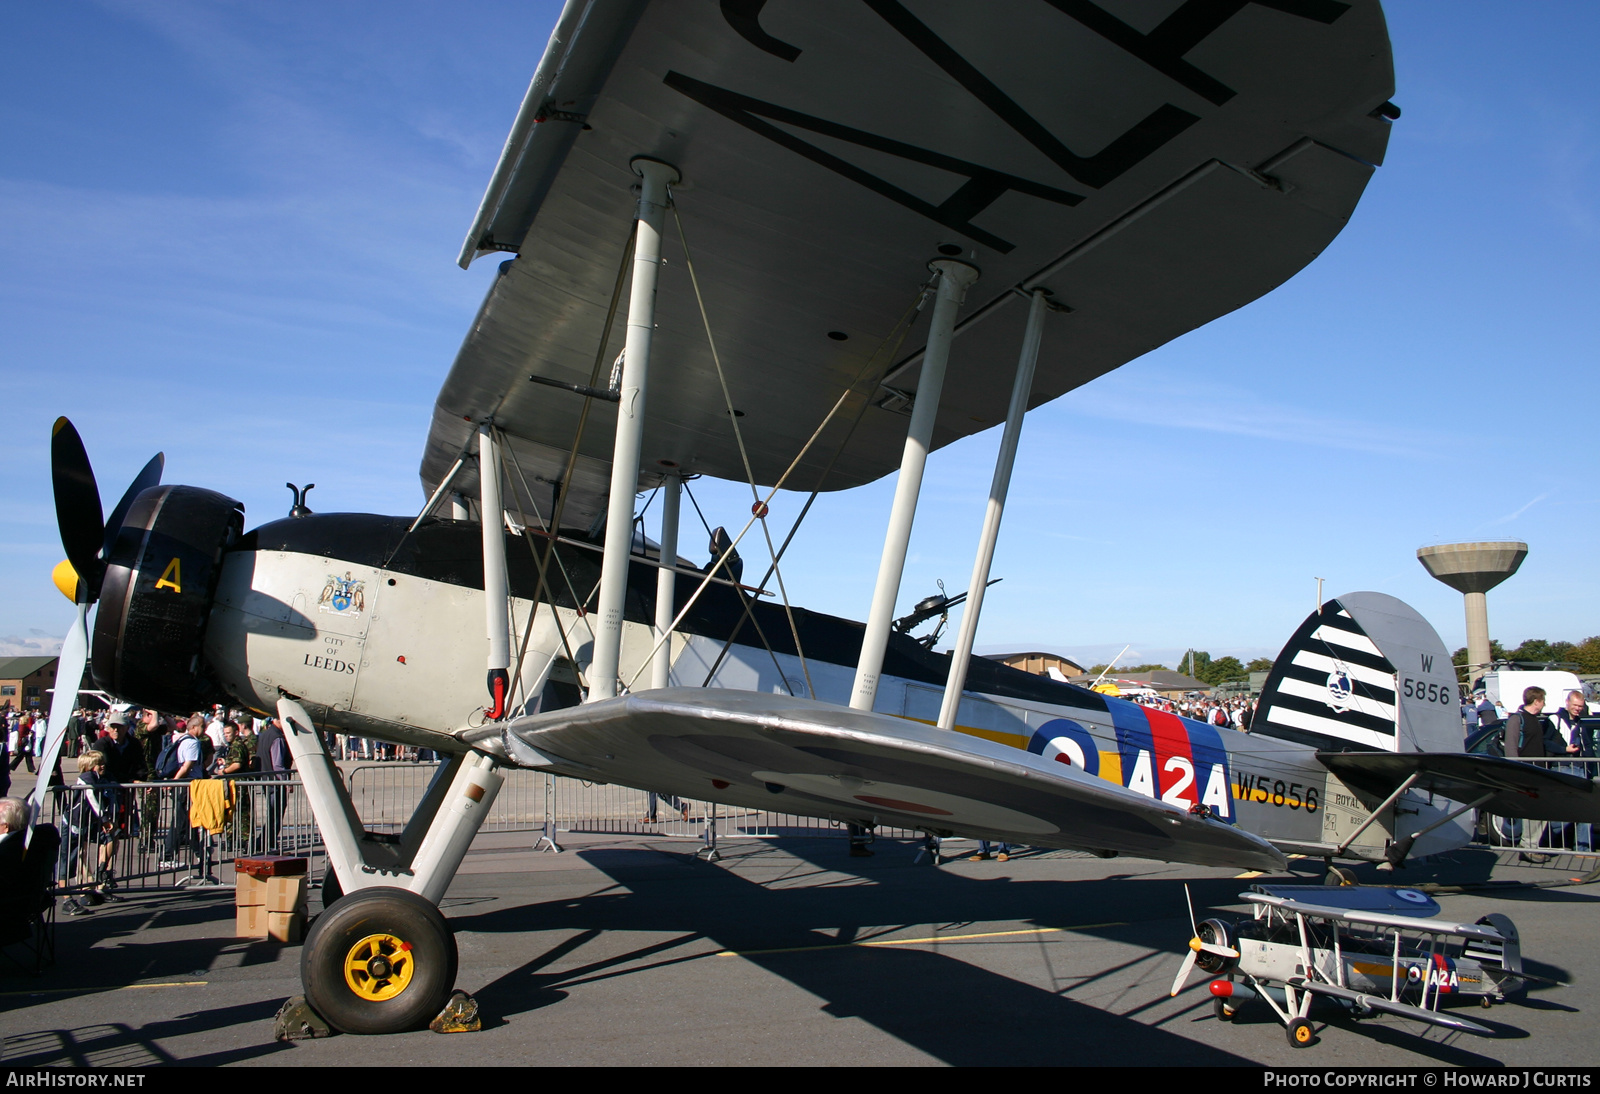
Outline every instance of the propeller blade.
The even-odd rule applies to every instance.
[[[1229,958],[1237,959],[1239,955],[1238,951],[1232,948],[1213,943],[1207,943],[1202,941],[1200,949],[1205,952]]]
[[[1191,948],[1186,955],[1179,971],[1173,983],[1170,996],[1174,997],[1182,991],[1186,985],[1188,978],[1194,967],[1198,952]]]
[[[55,689],[52,699],[43,748],[39,756],[37,782],[29,800],[35,822],[40,818],[40,807],[58,764],[65,733],[77,704],[78,690],[87,663],[88,651],[87,615],[89,606],[80,594],[75,622],[64,641],[57,668]]]
[[[99,493],[88,457],[80,436],[67,418],[61,416],[54,424],[51,443],[52,475],[57,519],[64,549],[71,564],[93,595],[98,590],[102,568],[99,556],[105,539],[105,527]]]
[[[1185,882],[1184,887],[1186,902],[1191,923],[1191,937],[1198,937],[1199,933],[1190,891],[1189,886]]]
[[[164,466],[164,454],[158,452],[137,475],[115,507],[106,523],[103,545],[102,558],[108,561],[118,533],[134,501],[140,493],[160,484]]]

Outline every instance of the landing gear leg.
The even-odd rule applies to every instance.
[[[440,771],[398,842],[373,839],[366,831],[307,713],[294,700],[282,699],[278,705],[288,743],[328,851],[329,869],[324,881],[324,909],[306,937],[301,969],[307,1004],[335,1030],[361,1034],[401,1032],[427,1026],[449,1003],[457,969],[457,949],[450,929],[437,907],[503,783],[496,759],[478,751],[456,757]]]

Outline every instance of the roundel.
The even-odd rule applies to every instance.
[[[1044,758],[1078,768],[1091,775],[1099,775],[1100,757],[1098,747],[1094,739],[1085,727],[1069,719],[1053,719],[1034,731],[1028,746],[1029,751]]]
[[[1414,890],[1404,889],[1399,889],[1395,891],[1395,895],[1400,898],[1409,902],[1420,904],[1425,904],[1430,902],[1430,898],[1421,893]]]

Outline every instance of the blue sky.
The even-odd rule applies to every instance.
[[[1419,545],[1466,539],[1524,539],[1532,548],[1521,572],[1490,596],[1491,629],[1503,642],[1600,634],[1592,543],[1600,526],[1596,459],[1600,94],[1600,11],[1591,4],[1387,3],[1401,108],[1388,155],[1348,228],[1318,261],[1278,291],[1029,415],[978,648],[1037,648],[1175,662],[1186,646],[1270,657],[1312,605],[1319,575],[1328,593],[1376,588],[1414,604],[1453,648],[1464,642],[1461,600],[1415,562]],[[482,4],[339,4],[164,3],[19,3],[0,6],[0,375],[7,393],[5,474],[0,477],[0,653],[54,652],[72,612],[47,579],[60,555],[48,477],[49,422],[66,412],[84,434],[108,504],[155,449],[167,452],[167,480],[209,486],[244,500],[252,525],[287,512],[286,480],[315,482],[313,509],[413,513],[422,501],[416,471],[434,397],[495,265],[461,271],[453,261],[558,9],[554,3]],[[808,606],[858,618],[866,613],[893,479],[820,501],[784,567],[790,593]],[[966,586],[998,435],[990,430],[933,456],[900,602]],[[700,482],[696,492],[715,524],[748,510],[747,487]],[[773,509],[782,526],[802,500],[783,497]],[[700,537],[685,525],[685,554],[699,555]]]

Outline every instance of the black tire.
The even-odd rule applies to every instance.
[[[334,1029],[351,1034],[397,1033],[423,1028],[443,1009],[453,989],[458,966],[458,953],[453,934],[437,907],[411,892],[390,888],[365,889],[337,900],[316,919],[302,949],[301,975],[307,1001]],[[347,964],[358,963],[362,954],[372,954],[387,964],[389,952],[396,955],[391,978],[374,975],[371,961],[354,975],[372,994],[360,994],[347,977]],[[404,952],[369,939],[394,938],[410,947]]]
[[[1328,886],[1341,887],[1349,887],[1358,886],[1359,882],[1353,869],[1337,867],[1330,865],[1324,878],[1323,884]]]
[[[1316,1037],[1312,1024],[1307,1018],[1295,1018],[1289,1022],[1286,1031],[1286,1036],[1291,1047],[1300,1048],[1305,1048],[1315,1043]]]
[[[1213,1005],[1214,1018],[1222,1022],[1231,1022],[1236,1014],[1236,1008],[1226,1000],[1219,998],[1213,998]]]

